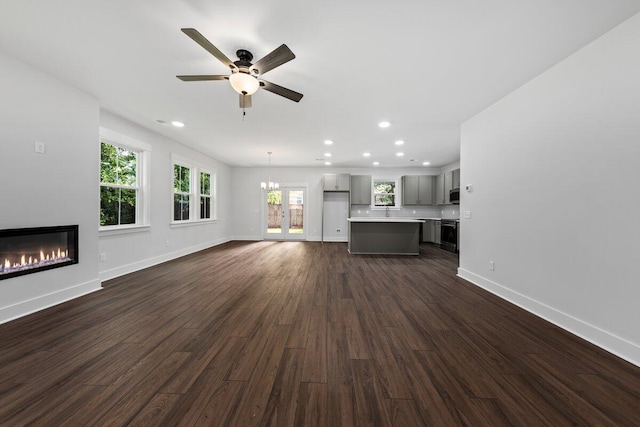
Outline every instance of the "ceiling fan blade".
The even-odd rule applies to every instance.
[[[199,81],[222,80],[228,80],[229,76],[227,75],[180,75],[175,77],[179,78],[180,80],[187,81]]]
[[[289,99],[295,102],[299,102],[304,95],[294,91],[275,84],[264,80],[260,80],[261,86],[264,89],[271,92]]]
[[[196,30],[192,28],[182,28],[182,32],[189,36],[192,39],[215,57],[229,68],[233,69],[237,68],[235,64],[225,55],[210,42],[200,33]]]
[[[264,57],[255,63],[250,69],[256,70],[260,74],[264,74],[269,71],[295,58],[295,56],[291,50],[284,44],[275,49]]]
[[[251,95],[247,95],[239,94],[239,107],[242,108],[251,108],[252,104]]]

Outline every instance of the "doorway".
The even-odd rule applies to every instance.
[[[264,238],[270,240],[306,240],[305,211],[305,204],[306,192],[304,187],[282,187],[278,189],[270,190],[265,191],[265,219]]]

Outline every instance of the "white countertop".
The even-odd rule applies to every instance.
[[[396,223],[421,223],[426,221],[422,219],[394,217],[353,217],[346,219],[350,222],[373,222]]]

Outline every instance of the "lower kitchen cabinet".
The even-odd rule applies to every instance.
[[[440,220],[425,220],[423,227],[423,233],[422,240],[423,242],[439,244],[441,243],[441,239]]]

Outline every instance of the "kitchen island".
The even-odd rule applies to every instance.
[[[349,228],[348,252],[352,254],[378,254],[401,255],[419,255],[420,233],[420,225],[426,221],[409,218],[398,218],[384,217],[380,218],[362,217],[348,218]]]

